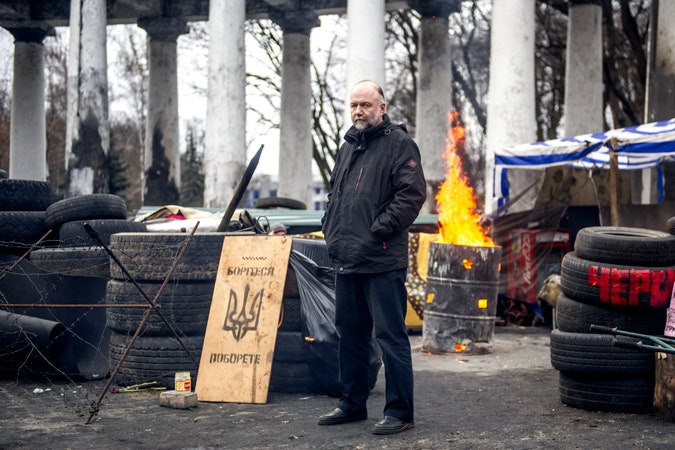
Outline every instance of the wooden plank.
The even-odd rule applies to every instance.
[[[291,236],[226,236],[219,265],[200,362],[195,391],[200,401],[215,402],[266,403],[270,376],[284,285],[292,242]]]

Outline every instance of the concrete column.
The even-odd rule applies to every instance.
[[[209,4],[210,42],[208,70],[207,104],[204,163],[205,177],[204,207],[227,207],[231,200],[245,168],[246,160],[246,144],[245,139],[246,119],[245,86],[246,82],[245,63],[245,35],[244,31],[245,13],[245,0],[211,0]]]
[[[535,41],[534,0],[493,0],[491,39],[491,52],[489,70],[490,75],[488,95],[486,151],[485,212],[490,214],[496,210],[494,195],[494,148],[530,142],[536,139],[534,59]],[[508,212],[516,212],[533,208],[543,176],[543,170],[517,170],[509,169],[510,197],[521,196],[516,202],[511,201]]]
[[[668,119],[675,117],[675,28],[672,24],[675,19],[675,2],[668,0],[652,0],[652,15],[650,26],[645,114],[644,121],[648,123]],[[656,186],[657,176],[654,169],[635,172],[632,179],[634,203],[655,203],[658,199]],[[662,168],[664,172],[664,200],[675,200],[675,162],[671,160],[663,163]]]
[[[278,196],[292,198],[302,201],[312,210],[312,174],[313,148],[312,135],[312,104],[310,40],[310,33],[312,28],[320,25],[318,18],[313,12],[307,12],[290,15],[286,14],[273,18],[283,29],[282,77],[281,86],[280,144]]]
[[[345,112],[345,130],[351,126],[351,121],[349,107],[349,94],[356,83],[365,79],[369,79],[379,84],[385,92],[385,100],[388,96],[385,87],[384,58],[384,30],[385,0],[347,0],[347,21],[348,25],[347,40],[347,62]]]
[[[447,172],[443,156],[450,127],[448,116],[452,111],[452,83],[451,60],[452,56],[448,18],[449,14],[459,11],[460,3],[456,0],[435,1],[429,0],[413,0],[409,4],[421,14],[421,23],[419,49],[419,68],[416,107],[416,128],[415,137],[421,152],[425,175],[427,182],[427,200],[423,210],[427,213],[436,212],[436,194],[441,183],[445,180]]]
[[[106,36],[107,13],[105,0],[71,0],[70,19],[70,43],[68,59],[68,108],[66,138],[66,166],[68,174],[68,196],[74,196],[95,193],[106,193],[109,189],[108,153],[110,140],[108,112],[108,98]]]
[[[138,25],[147,31],[149,76],[148,95],[148,108],[146,120],[145,150],[143,161],[144,172],[143,187],[143,204],[159,206],[178,203],[180,196],[180,147],[178,107],[177,70],[177,56],[176,41],[179,35],[189,32],[186,22],[181,19],[167,18],[165,19],[139,19]]]
[[[569,0],[565,79],[565,123],[564,136],[572,136],[585,133],[602,131],[604,127],[603,114],[603,84],[602,63],[603,59],[602,10],[601,0]],[[574,197],[569,201],[575,205],[598,205],[598,199],[593,183],[588,183],[588,171],[562,167],[547,169],[552,178],[561,179],[575,178]],[[608,173],[595,178],[595,185],[601,185],[608,182]],[[552,172],[561,172],[563,177],[553,176]]]
[[[564,136],[570,136],[585,133],[602,131],[604,125],[603,121],[602,30],[602,9],[600,0],[595,1],[585,0],[570,0],[569,5],[566,56],[565,91],[565,127]]]
[[[14,179],[46,181],[48,176],[46,153],[45,83],[43,39],[48,35],[53,36],[55,31],[48,25],[32,27],[12,26],[5,26],[15,38],[10,136],[9,176]]]
[[[675,2],[668,0],[652,0],[653,11],[650,32],[648,70],[645,115],[645,122],[651,122],[669,119],[675,117],[675,28],[672,24],[675,20]]]

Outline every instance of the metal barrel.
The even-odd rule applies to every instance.
[[[453,353],[479,354],[492,352],[492,341],[496,316],[501,252],[501,247],[478,247],[439,243],[431,243],[429,249],[426,291],[426,301],[424,309],[422,351],[442,354]]]

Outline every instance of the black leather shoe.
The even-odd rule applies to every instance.
[[[397,418],[389,416],[385,416],[384,419],[379,422],[374,426],[373,431],[374,434],[382,435],[386,435],[398,433],[414,427],[414,422],[405,422]]]
[[[334,425],[358,421],[361,421],[367,419],[367,411],[357,411],[348,413],[344,411],[339,408],[335,408],[332,412],[319,417],[318,425]]]

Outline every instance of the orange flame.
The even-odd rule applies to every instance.
[[[440,227],[440,236],[438,242],[450,244],[469,246],[495,246],[495,244],[480,224],[480,215],[476,213],[476,202],[473,189],[470,185],[463,170],[461,159],[457,154],[457,145],[465,140],[465,130],[459,120],[459,112],[452,112],[447,115],[450,127],[446,141],[446,148],[443,156],[446,163],[446,179],[441,185],[435,198],[438,206],[438,219]]]

